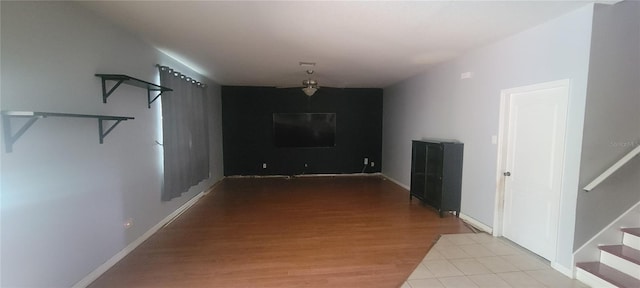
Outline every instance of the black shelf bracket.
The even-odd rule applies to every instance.
[[[169,91],[173,91],[173,89],[155,84],[126,75],[120,74],[95,74],[95,76],[100,77],[102,82],[102,93],[103,103],[107,103],[107,99],[122,83],[129,85],[142,88],[147,89],[148,103],[148,108],[150,108],[152,103],[158,99],[164,92]],[[116,83],[109,89],[107,89],[106,81],[112,81]],[[160,92],[156,95],[151,95],[155,92]]]
[[[151,104],[155,101],[161,96],[164,91],[160,90],[156,90],[148,89],[148,108],[150,109]],[[160,93],[156,95],[156,96],[152,98],[152,91],[160,91]]]
[[[119,123],[123,121],[135,119],[134,117],[103,115],[74,114],[66,113],[38,112],[32,111],[2,111],[3,129],[6,153],[9,153],[13,151],[13,145],[38,119],[50,117],[61,117],[84,118],[93,118],[98,120],[99,139],[99,143],[103,144],[105,138]],[[28,119],[14,134],[12,131],[11,118],[24,118]],[[104,121],[115,121],[115,123],[106,128],[106,132]]]
[[[103,77],[102,82],[103,103],[107,103],[107,99],[115,90],[118,87],[125,81],[123,80],[118,80],[114,86],[108,91],[107,92],[106,85],[106,81]]]
[[[100,138],[99,143],[102,144],[104,143],[104,139],[118,124],[127,119],[112,119],[98,118],[99,130],[99,136]],[[106,121],[107,120],[115,120],[116,122],[114,123],[106,129],[106,132],[104,129],[104,121]]]
[[[3,119],[3,127],[4,137],[6,152],[8,153],[12,152],[13,148],[13,144],[36,122],[39,118],[35,117],[30,118],[26,123],[21,126],[15,134],[12,133],[11,124],[11,119],[12,117],[3,113],[2,117]]]

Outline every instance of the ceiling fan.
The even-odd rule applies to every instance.
[[[302,90],[306,95],[310,97],[311,96],[317,91],[319,87],[317,81],[311,78],[311,76],[314,72],[314,70],[310,69],[305,71],[308,75],[309,79],[306,79],[302,81],[303,86]]]
[[[306,79],[302,80],[302,87],[295,84],[290,86],[286,85],[282,86],[276,86],[276,88],[287,88],[285,89],[294,88],[300,89],[309,97],[313,96],[318,90],[320,88],[318,80],[318,76],[314,69],[316,64],[315,62],[303,62],[299,62],[299,66],[305,69]],[[297,78],[300,72],[295,72],[295,74],[290,74],[283,78],[290,79],[295,77]]]

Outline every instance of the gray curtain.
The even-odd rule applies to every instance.
[[[163,141],[164,155],[164,182],[162,194],[162,200],[167,201],[179,196],[201,181],[209,177],[209,153],[207,113],[206,88],[192,83],[191,79],[167,67],[160,67],[160,85],[174,89],[173,91],[165,92],[161,95],[162,107]]]

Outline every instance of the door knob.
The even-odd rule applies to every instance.
[[[507,171],[508,172],[504,172],[503,175],[506,176],[511,176],[511,173]]]

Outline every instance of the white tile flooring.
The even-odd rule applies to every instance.
[[[459,234],[443,235],[400,288],[406,288],[441,287],[445,288],[464,287],[486,287],[490,288],[507,287],[519,288],[524,287],[582,288],[587,286],[580,282],[569,278],[551,268],[547,262],[531,253],[504,239],[496,238],[484,233],[475,234]]]

